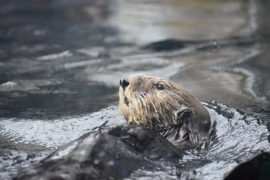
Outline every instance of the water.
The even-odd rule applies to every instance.
[[[182,160],[186,167],[182,171],[182,177],[194,178],[199,177],[222,179],[222,175],[232,169],[238,164],[253,157],[262,150],[268,151],[268,132],[265,124],[270,120],[270,110],[269,101],[270,93],[269,72],[269,41],[268,11],[269,3],[263,0],[257,1],[187,1],[170,0],[166,1],[150,1],[104,0],[92,1],[82,0],[74,2],[67,0],[43,1],[25,1],[13,0],[11,1],[0,1],[0,118],[0,134],[1,178],[8,179],[23,168],[36,163],[51,153],[56,148],[74,139],[107,121],[112,124],[114,118],[119,123],[123,122],[121,115],[116,116],[117,94],[119,80],[133,73],[147,73],[168,78],[184,87],[202,101],[206,101],[212,118],[217,122],[217,142],[213,140],[208,151],[197,155],[192,152]],[[165,171],[148,172],[142,169],[133,173],[131,177],[140,178],[154,176],[175,178],[177,170],[168,167]],[[164,42],[165,38],[174,40]],[[229,118],[227,113],[234,114]],[[213,100],[219,103],[208,102]]]
[[[180,168],[181,178],[186,179],[192,178],[219,179],[223,179],[225,174],[229,172],[239,164],[262,152],[270,151],[269,140],[269,132],[267,128],[267,123],[258,118],[242,114],[234,109],[224,105],[213,102],[205,102],[204,104],[207,108],[210,114],[215,133],[209,136],[207,142],[200,151],[196,150],[189,150],[180,163],[183,168]],[[2,153],[5,154],[1,159],[2,165],[1,169],[7,170],[1,174],[3,178],[7,177],[11,174],[16,174],[18,170],[21,171],[30,164],[36,164],[40,159],[44,158],[56,148],[69,142],[92,130],[98,130],[95,128],[105,124],[112,127],[123,124],[125,121],[121,114],[117,116],[118,110],[117,106],[112,106],[97,112],[88,115],[73,117],[66,117],[66,119],[61,119],[53,121],[37,121],[27,120],[16,122],[11,119],[2,121],[3,126],[1,128],[2,135],[1,139],[8,139],[7,147],[2,147]],[[153,174],[149,170],[139,169],[132,173],[130,178],[171,177],[177,178],[179,170],[169,166],[164,169],[163,168]]]

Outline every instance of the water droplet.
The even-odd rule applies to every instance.
[[[104,151],[101,151],[98,155],[99,157],[103,157],[105,155]]]
[[[114,165],[114,161],[109,161],[108,164],[109,166],[113,166]]]
[[[94,162],[94,164],[99,164],[99,160],[97,159],[95,159]]]

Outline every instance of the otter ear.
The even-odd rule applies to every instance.
[[[192,112],[188,107],[186,107],[184,106],[180,108],[177,112],[177,117],[178,119],[182,119],[187,118],[191,116]]]

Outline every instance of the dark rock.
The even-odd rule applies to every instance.
[[[251,160],[242,164],[241,164],[230,173],[225,179],[226,180],[269,180],[270,178],[270,170],[269,172],[270,166],[270,153],[267,153],[265,152],[257,156]]]
[[[182,41],[172,39],[169,39],[165,40],[152,43],[149,44],[143,47],[143,49],[146,49],[156,51],[171,51],[181,49],[185,47],[185,43]]]

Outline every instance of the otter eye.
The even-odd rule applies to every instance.
[[[159,90],[163,90],[164,88],[165,87],[161,84],[157,84],[157,89]]]

